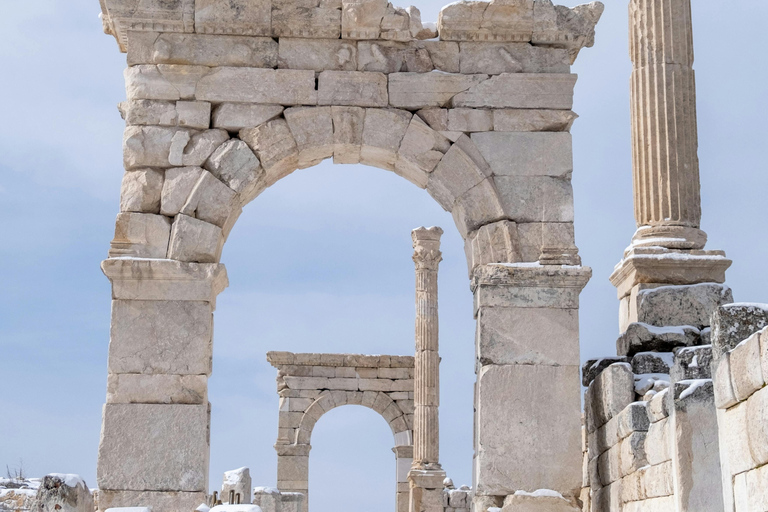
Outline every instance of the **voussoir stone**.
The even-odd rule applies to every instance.
[[[236,209],[239,201],[237,193],[209,172],[205,170],[201,175],[180,212],[182,214],[199,219],[222,228],[226,225],[229,218]]]
[[[161,196],[164,178],[164,174],[162,170],[157,170],[149,168],[127,171],[124,175],[121,187],[121,211],[126,212],[153,213],[160,213]]]
[[[205,168],[239,195],[242,204],[246,203],[254,198],[263,190],[265,173],[258,159],[245,142],[237,139],[231,139],[220,146],[205,163]]]
[[[296,107],[285,110],[284,116],[296,143],[298,151],[298,168],[307,168],[315,165],[325,159],[333,156],[333,122],[331,114],[331,107]]]
[[[388,104],[387,77],[382,73],[351,71],[324,71],[319,74],[318,81],[318,105],[327,105],[371,107],[386,107]]]
[[[240,130],[239,137],[252,149],[259,159],[266,173],[266,186],[270,186],[282,178],[295,171],[298,167],[298,147],[290,129],[285,119],[277,118],[254,128]]]
[[[437,164],[450,147],[450,141],[429,127],[417,116],[413,116],[399,149],[397,160],[394,165],[396,173],[422,188],[426,187],[429,173],[433,171]]]
[[[181,156],[181,162],[171,162],[176,165],[200,167],[216,149],[229,139],[229,135],[227,131],[219,129],[213,129],[197,133],[191,136]],[[173,156],[173,150],[169,159],[170,161]]]
[[[340,106],[331,106],[331,112],[333,123],[333,130],[334,146],[333,151],[334,163],[347,164],[354,164],[360,162],[360,154],[362,143],[363,132],[366,109],[360,107]]]
[[[391,109],[366,109],[361,150],[361,163],[389,170],[394,170],[397,154],[413,115],[406,111]]]
[[[221,227],[183,214],[178,214],[173,222],[168,249],[168,258],[180,261],[203,263],[218,263],[223,242],[223,231]]]
[[[115,227],[115,235],[110,244],[109,257],[165,258],[167,253],[170,233],[170,221],[166,216],[150,214],[125,212],[118,214]]]
[[[161,198],[161,214],[167,216],[172,217],[180,212],[186,201],[203,172],[203,169],[196,167],[185,167],[181,168],[166,169]]]

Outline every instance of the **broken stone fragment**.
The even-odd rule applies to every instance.
[[[236,192],[220,181],[208,171],[204,171],[193,188],[189,197],[179,213],[199,219],[223,228],[238,205],[238,197]]]
[[[444,154],[450,147],[450,141],[429,127],[417,116],[413,116],[400,147],[395,165],[395,172],[420,187],[425,188],[428,180],[428,176],[433,170]]]
[[[164,178],[164,174],[162,170],[158,170],[148,168],[131,171],[127,171],[124,175],[121,187],[121,199],[120,208],[122,212],[153,213],[160,213],[161,196]]]
[[[36,499],[39,512],[94,512],[94,502],[93,497],[85,482],[78,475],[53,473],[45,476],[38,490]]]
[[[597,359],[591,359],[585,362],[582,368],[582,385],[587,388],[593,380],[606,368],[615,363],[625,363],[629,362],[627,357],[621,356],[611,356]]]
[[[737,303],[718,306],[712,315],[712,332],[713,357],[716,362],[727,352],[731,350],[754,333],[768,326],[768,306],[762,304]]]
[[[634,374],[669,374],[674,360],[674,354],[671,352],[640,352],[633,355],[631,363]]]
[[[677,347],[688,347],[700,344],[700,332],[696,327],[687,326],[656,327],[648,324],[635,322],[629,325],[627,329],[617,340],[617,354],[632,356],[640,352],[648,352],[652,351],[663,352],[670,352]]]
[[[196,33],[213,34],[232,34],[258,36],[271,36],[271,8],[272,4],[270,0],[195,0],[195,29]]]
[[[203,169],[196,167],[185,167],[183,168],[174,168],[166,170],[161,197],[161,214],[172,218],[179,213],[203,172]]]
[[[227,131],[219,129],[214,129],[194,134],[184,148],[183,154],[180,161],[177,165],[201,167],[216,149],[229,139],[229,135]]]
[[[287,123],[284,119],[278,118],[254,128],[241,130],[239,137],[252,149],[259,159],[266,174],[266,187],[270,186],[282,178],[295,171],[298,167],[298,149],[295,140]]]
[[[220,146],[205,163],[205,168],[239,195],[241,204],[245,204],[254,198],[262,191],[264,186],[263,179],[265,174],[258,159],[244,141],[236,139],[231,139]]]
[[[229,500],[230,491],[234,491],[236,498],[239,498],[239,503],[246,504],[250,504],[252,500],[251,494],[252,482],[249,470],[250,469],[246,467],[224,472],[221,494],[223,500]]]
[[[575,61],[581,49],[585,47],[593,47],[595,38],[595,28],[601,17],[604,10],[604,4],[598,1],[570,8],[559,5],[553,5],[552,0],[534,0],[534,22],[531,43],[535,45],[542,45],[562,47],[568,50],[571,64]]]

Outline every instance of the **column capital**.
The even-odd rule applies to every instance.
[[[197,301],[215,302],[216,297],[229,285],[226,269],[223,264],[182,262],[173,260],[120,258],[112,258],[102,262],[101,269],[112,284],[112,299],[137,300]]]
[[[412,231],[413,248],[414,248],[413,260],[416,265],[416,270],[437,270],[439,264],[442,260],[442,254],[440,251],[440,242],[443,231],[440,227],[429,227],[431,228],[420,227]]]

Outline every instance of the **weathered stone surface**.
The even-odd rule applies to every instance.
[[[628,405],[634,401],[634,375],[629,364],[623,363],[617,363],[610,366],[598,375],[588,388],[585,400],[585,409],[588,431],[593,432],[618,414]]]
[[[168,258],[181,261],[204,263],[217,263],[223,243],[223,233],[221,227],[181,214],[176,216],[171,231],[170,242],[168,248]]]
[[[265,174],[258,159],[244,141],[233,139],[221,145],[205,163],[205,167],[213,175],[238,194],[240,204],[245,204],[257,196],[265,187],[264,179]]]
[[[107,0],[101,3],[102,8],[101,19],[105,33],[113,35],[117,40],[121,51],[125,52],[128,48],[128,32],[134,29],[143,30],[149,25],[161,24],[167,32],[194,32],[194,1],[186,0],[179,2],[165,2],[161,0],[146,0],[142,2],[130,1]]]
[[[342,39],[378,39],[381,32],[381,22],[387,10],[387,0],[342,0],[341,35]]]
[[[195,0],[195,29],[197,33],[218,34],[233,34],[259,36],[271,36],[271,2],[267,0]]]
[[[120,490],[141,489],[175,489],[181,491],[207,491],[207,477],[209,450],[209,414],[208,405],[108,404],[104,406],[102,435],[99,450],[99,464],[97,470],[97,478],[100,489]]]
[[[569,178],[573,171],[572,142],[570,133],[523,133],[501,132],[489,132],[485,133],[473,133],[471,137],[496,176],[547,176],[563,178]]]
[[[657,326],[681,326],[690,325],[700,329],[710,325],[710,318],[718,306],[732,302],[733,298],[730,288],[724,285],[711,283],[680,286],[665,286],[640,290],[637,295],[637,321]]]
[[[113,374],[148,374],[209,375],[211,370],[212,316],[211,305],[203,302],[114,300],[112,307],[112,321],[109,357],[109,371]]]
[[[730,353],[724,353],[719,360],[713,361],[712,365],[713,369],[714,392],[716,406],[720,409],[727,409],[738,403],[734,391],[730,373]]]
[[[490,78],[475,86],[453,97],[451,101],[451,107],[486,108],[548,109],[571,110],[573,102],[573,91],[576,80],[576,75],[563,74],[539,74],[505,73]]]
[[[411,120],[412,116],[409,112],[392,109],[367,109],[365,117],[363,132],[363,143],[361,147],[361,163],[389,170],[394,170],[397,159],[397,153]]]
[[[498,109],[493,111],[494,127],[494,131],[501,132],[552,132],[569,131],[574,122],[579,116],[570,110],[513,109]]]
[[[221,490],[221,495],[222,499],[229,500],[230,491],[234,491],[236,498],[239,503],[250,504],[252,500],[252,481],[248,467],[243,467],[233,470],[224,472],[223,482]]]
[[[633,355],[631,363],[633,373],[637,375],[644,374],[669,374],[672,366],[673,366],[674,354],[670,352],[640,352]]]
[[[301,105],[317,105],[317,92],[315,88],[315,81],[314,72],[310,70],[304,70],[222,67],[214,69],[199,81],[196,88],[196,99],[214,102],[239,102],[284,105],[288,106]]]
[[[254,152],[260,160],[262,167],[266,173],[266,185],[270,186],[291,173],[298,168],[298,149],[295,140],[287,123],[284,119],[276,119],[254,128],[241,130],[239,136]]]
[[[526,42],[531,40],[533,29],[533,22],[534,4],[533,0],[514,0],[509,2],[496,1],[488,2],[474,1],[449,4],[441,9],[438,22],[438,28],[441,39],[459,41],[477,40],[492,41],[517,41]]]
[[[342,71],[358,71],[357,52],[357,44],[353,41],[334,39],[313,39],[281,37],[279,41],[279,56],[278,67],[282,68],[321,71],[329,70]]]
[[[746,420],[747,434],[749,441],[749,445],[753,460],[759,465],[763,465],[768,463],[768,388],[762,388],[751,395],[746,404]]]
[[[188,512],[206,501],[207,492],[140,491],[125,491],[100,489],[98,493],[98,504],[99,510],[106,510],[112,508],[134,507],[140,505],[150,507],[154,510],[161,510],[171,512]]]
[[[464,74],[482,73],[492,75],[496,75],[504,73],[570,73],[570,60],[567,50],[563,49],[531,46],[527,43],[497,43],[475,42],[460,42],[460,72]]]
[[[210,122],[211,104],[206,102],[182,101],[175,102],[169,101],[140,100],[121,102],[119,108],[128,125],[176,126],[201,129],[208,129]]]
[[[170,229],[170,219],[160,215],[136,213],[120,213],[117,217],[115,228],[115,235],[110,245],[109,256],[114,257],[164,258],[167,252]]]
[[[164,174],[161,170],[149,169],[139,169],[132,171],[127,171],[124,175],[121,187],[121,198],[120,211],[125,212],[152,213],[160,213],[160,201],[164,178]]]
[[[171,160],[180,160],[190,138],[197,132],[186,129],[150,126],[128,126],[125,131],[123,145],[123,159],[126,170],[134,169],[140,167],[150,167],[165,168],[180,165],[181,161],[172,164]]]
[[[277,105],[260,105],[252,104],[222,103],[215,108],[212,117],[212,126],[215,128],[221,128],[231,132],[236,132],[244,128],[250,128],[258,126],[279,116],[283,112],[284,107]]]
[[[186,167],[184,168],[174,168],[166,170],[163,185],[161,197],[161,213],[166,216],[173,217],[180,212],[186,201],[203,172],[203,169],[196,167]]]
[[[37,493],[36,500],[38,512],[91,512],[95,509],[93,497],[85,482],[78,475],[70,474],[61,474],[56,473],[47,475],[43,478]]]
[[[388,76],[389,82],[389,104],[395,107],[415,110],[427,107],[442,107],[447,105],[456,94],[466,91],[488,79],[487,75],[480,74],[474,75],[423,73],[393,73]]]
[[[579,364],[578,344],[568,342],[553,344],[550,340],[574,340],[578,338],[578,315],[576,309],[533,308],[485,308],[480,311],[478,318],[476,341],[476,352],[479,365],[490,365],[522,364],[574,366]]]
[[[402,72],[429,72],[435,68],[432,59],[430,48],[436,53],[442,50],[444,55],[449,49],[423,43],[401,43],[389,41],[361,41],[357,43],[358,51],[358,71],[369,71],[380,72],[388,74]],[[455,58],[458,63],[458,46],[455,46]]]
[[[711,364],[712,362],[712,349],[711,345],[704,345],[701,346],[681,348],[675,350],[675,355],[674,366],[671,368],[670,375],[672,382],[684,380],[709,379],[712,378]]]
[[[593,380],[606,368],[616,363],[628,363],[629,359],[625,356],[611,356],[597,359],[591,359],[585,362],[582,368],[582,385],[587,388]]]
[[[207,404],[207,375],[169,375],[157,374],[153,375],[135,374],[109,374],[107,385],[107,403],[143,403],[166,404]]]
[[[352,107],[332,106],[331,111],[333,123],[333,136],[334,142],[333,151],[334,163],[341,164],[354,164],[360,162],[360,153],[362,142],[363,129],[366,109],[358,107]]]
[[[627,355],[631,356],[639,352],[655,351],[664,352],[670,352],[677,347],[687,347],[697,345],[700,340],[700,332],[697,328],[689,326],[657,327],[643,323],[631,323],[627,329],[617,340],[617,353],[621,355]]]
[[[448,109],[448,131],[474,132],[485,132],[493,130],[493,112],[489,110],[477,109]]]
[[[647,402],[634,402],[625,407],[622,411],[603,426],[597,429],[592,433],[588,435],[588,448],[589,458],[593,459],[615,446],[635,432],[648,432],[650,427],[650,420],[648,406]]]
[[[738,304],[721,305],[713,311],[712,322],[712,334],[713,356],[716,361],[726,352],[731,350],[754,333],[768,326],[768,311],[764,306],[756,304]]]
[[[298,107],[287,109],[283,114],[296,142],[298,153],[298,167],[302,169],[310,167],[319,163],[323,160],[333,156],[333,123],[331,115],[331,107]]]
[[[534,492],[529,494],[523,492],[507,496],[504,500],[504,505],[501,510],[503,512],[579,512],[580,508],[574,503],[561,497],[549,496],[545,494],[538,495]]]
[[[727,463],[732,475],[739,474],[754,468],[757,464],[752,455],[749,444],[749,439],[747,421],[748,403],[741,403],[726,410],[721,413],[721,420],[718,425],[718,430],[720,434],[719,441],[725,448],[724,452],[727,456],[728,461]]]
[[[371,107],[384,107],[388,106],[387,78],[384,74],[352,71],[324,71],[319,74],[318,83],[318,105],[327,105]]]
[[[395,164],[395,172],[423,189],[427,186],[428,177],[450,146],[450,141],[429,127],[417,116],[413,116],[400,146]]]
[[[129,35],[131,41],[127,58],[129,67],[139,64],[163,64],[196,65],[215,67],[222,66],[236,66],[273,68],[277,66],[278,44],[271,37],[248,37],[228,35],[215,35],[145,32],[132,31]]]
[[[495,176],[494,181],[498,190],[505,213],[509,218],[519,223],[542,222],[573,222],[574,217],[573,202],[573,190],[570,180],[547,176]]]
[[[169,65],[163,64],[161,65],[138,65],[129,67],[124,71],[127,99],[132,100],[148,99],[153,100],[194,100],[198,82],[210,72],[210,68],[203,66]]]
[[[448,109],[443,109],[434,107],[419,110],[416,114],[432,128],[437,131],[448,131]]]
[[[464,147],[471,151],[475,147],[467,140],[468,144],[454,144],[446,153],[429,178],[427,189],[431,196],[436,199],[445,210],[451,211],[457,199],[474,187],[484,181],[487,177],[485,164],[480,156],[480,165],[474,155],[467,152]]]
[[[204,171],[195,185],[189,197],[182,208],[180,213],[215,225],[221,228],[225,226],[228,220],[237,207],[238,201],[237,193],[219,180],[209,172]]]
[[[171,155],[169,159],[173,165],[200,167],[211,155],[216,149],[229,139],[229,135],[225,130],[217,129],[208,130],[192,135],[184,150],[180,162],[174,160],[173,146],[171,149]]]
[[[737,345],[730,353],[730,366],[731,380],[736,398],[740,401],[744,401],[756,391],[764,386],[765,382],[763,377],[760,358],[760,332],[753,334],[748,338]]]
[[[555,223],[549,222],[545,223],[537,222],[535,223],[518,223],[518,230],[520,241],[520,248],[522,261],[527,262],[538,261],[543,253],[543,249],[549,247],[554,247],[570,249],[576,249],[575,242],[573,223]]]
[[[649,412],[651,417],[651,421],[654,423],[658,422],[669,416],[668,389],[666,389],[653,396],[649,402]]]
[[[469,233],[465,241],[465,253],[467,257],[470,277],[477,266],[492,263],[514,263],[520,261],[520,251],[517,225],[513,222],[505,220],[483,226],[477,230]]]
[[[567,495],[581,485],[580,467],[581,463],[580,405],[577,366],[507,365],[488,365],[479,370],[477,386],[477,434],[475,467],[478,495],[509,495],[519,488],[528,489],[551,489]],[[532,467],[530,460],[541,461]]]
[[[288,1],[272,3],[272,36],[276,38],[287,37],[322,38],[339,39],[341,21],[340,2],[329,2],[321,0],[288,0]]]

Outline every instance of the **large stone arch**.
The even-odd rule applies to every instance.
[[[114,239],[102,268],[112,283],[112,315],[107,402],[104,409],[98,471],[101,510],[113,506],[152,505],[155,512],[195,509],[208,491],[209,419],[206,382],[211,372],[213,313],[217,296],[228,284],[220,258],[224,243],[245,206],[282,177],[332,157],[336,163],[361,163],[395,172],[425,190],[451,215],[464,239],[477,322],[474,486],[477,503],[493,503],[518,490],[552,489],[572,498],[580,486],[578,295],[592,273],[580,264],[573,233],[572,154],[570,133],[575,77],[569,68],[581,48],[592,44],[602,3],[568,9],[543,0],[455,3],[443,8],[437,30],[421,24],[417,9],[398,9],[384,0],[327,2],[309,9],[267,0],[180,0],[176,2],[101,0],[104,25],[127,53],[124,156],[125,173]]]

